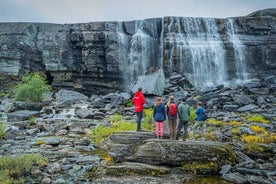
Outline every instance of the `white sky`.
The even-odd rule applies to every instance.
[[[81,23],[99,21],[125,21],[159,17],[170,16],[201,17],[209,17],[220,18],[242,16],[247,15],[255,11],[267,8],[276,8],[276,0],[0,0],[0,22],[36,22],[59,23]]]

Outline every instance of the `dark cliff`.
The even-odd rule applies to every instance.
[[[113,92],[119,90],[127,90],[128,86],[139,76],[163,68],[166,77],[170,76],[173,71],[187,78],[192,85],[198,87],[205,87],[223,84],[229,86],[242,84],[253,79],[268,80],[275,83],[276,63],[276,9],[269,9],[259,11],[243,17],[236,17],[224,19],[206,18],[171,17],[122,22],[97,22],[61,25],[57,24],[31,23],[0,23],[0,75],[21,75],[28,71],[45,71],[53,87],[72,89],[88,94]]]

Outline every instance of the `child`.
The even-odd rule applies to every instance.
[[[197,110],[195,112],[196,116],[197,114],[196,122],[193,127],[193,134],[192,139],[196,138],[195,137],[195,133],[196,129],[200,127],[201,131],[201,139],[204,140],[204,121],[202,119],[202,115],[204,111],[204,108],[202,106],[202,102],[198,102],[197,105]]]
[[[165,106],[162,102],[162,98],[161,97],[157,97],[156,102],[154,106],[154,110],[153,115],[155,123],[156,129],[156,138],[163,138],[164,134],[164,122],[166,118]]]

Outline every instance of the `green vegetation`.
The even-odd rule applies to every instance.
[[[132,107],[133,106],[132,99],[130,99],[126,101],[125,104],[126,107]]]
[[[263,117],[259,115],[254,114],[256,115],[254,115],[250,115],[250,114],[246,117],[247,121],[255,123],[253,122],[258,123],[270,124],[271,122]]]
[[[241,122],[235,121],[230,121],[229,126],[241,126]]]
[[[36,125],[37,121],[36,123],[36,117],[35,116],[31,116],[29,119],[30,124],[32,125]]]
[[[240,127],[235,127],[231,129],[230,132],[233,138],[239,138],[239,135],[241,131],[240,132]]]
[[[218,141],[218,139],[215,133],[213,132],[206,132],[204,136],[206,140],[211,141]]]
[[[195,108],[191,106],[190,109],[190,115],[189,120],[190,122],[195,121],[196,117],[195,111],[197,110]]]
[[[45,140],[37,140],[35,143],[35,145],[41,145],[46,143]]]
[[[193,162],[195,163],[189,163],[182,165],[182,169],[185,171],[193,171],[195,175],[196,174],[208,174],[215,173],[217,172],[219,168],[218,164],[214,162],[203,163],[199,163]]]
[[[46,166],[48,162],[47,159],[40,155],[36,154],[26,154],[28,155],[23,155],[15,157],[11,157],[5,156],[0,157],[0,183],[7,184],[22,184],[26,183],[25,178],[24,180],[25,175],[29,174],[31,170],[35,167],[41,167]]]
[[[109,120],[111,124],[111,126],[115,127],[119,125],[122,120],[122,115],[115,113],[117,114],[112,115],[109,119]]]
[[[100,125],[96,127],[98,128],[93,128],[90,135],[91,141],[97,145],[99,145],[105,142],[109,135],[114,132],[118,132],[132,130],[136,130],[136,122],[134,123],[129,122],[123,119],[121,114],[113,114],[109,119],[110,123],[110,126],[104,126]],[[154,124],[152,123],[153,109],[145,109],[144,112],[144,118],[141,124],[143,130],[153,130],[154,128]]]
[[[47,85],[45,78],[42,73],[37,72],[35,73],[28,73],[23,76],[21,82],[18,84],[13,88],[14,96],[15,100],[22,101],[26,101],[39,102],[43,100],[43,96],[45,92],[50,91],[51,89],[49,85]]]
[[[3,123],[0,121],[0,139],[1,139],[5,136],[5,132]]]
[[[91,130],[90,138],[92,139],[91,141],[97,145],[99,145],[106,141],[106,140],[111,133],[116,132],[124,131],[129,130],[135,130],[136,128],[136,124],[128,122],[125,122],[121,121],[123,122],[118,122],[115,127],[113,126],[107,127],[100,125],[96,128]]]
[[[263,148],[259,145],[262,144],[268,144],[273,142],[276,143],[276,136],[274,133],[270,133],[266,131],[264,127],[256,126],[250,126],[250,129],[256,134],[254,135],[250,135],[244,134],[241,136],[241,140],[247,144],[246,147],[247,150],[258,151],[263,151]]]
[[[128,122],[122,119],[122,115],[117,114],[113,114],[109,119],[111,126],[104,126],[100,125],[93,129],[92,130],[90,135],[91,141],[97,145],[99,145],[106,141],[106,140],[111,133],[116,132],[124,131],[129,130],[135,130],[136,128],[136,124]]]
[[[141,122],[142,129],[153,130],[155,126],[153,122],[152,124],[153,113],[153,109],[151,108],[147,109],[144,109],[144,117],[142,123]]]
[[[222,121],[219,121],[213,118],[212,118],[208,120],[207,123],[208,125],[217,127],[224,126],[226,123]]]

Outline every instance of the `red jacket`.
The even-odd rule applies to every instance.
[[[133,104],[134,104],[135,112],[141,112],[144,108],[145,99],[143,93],[139,91],[137,91],[134,96],[132,100]]]

